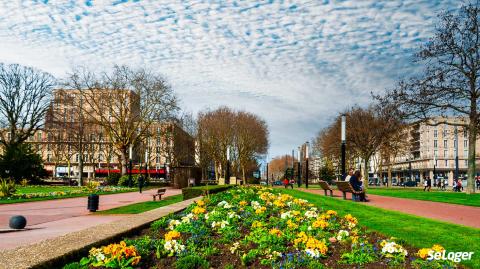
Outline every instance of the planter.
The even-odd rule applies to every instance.
[[[26,225],[27,222],[25,217],[20,215],[16,215],[18,216],[12,216],[9,221],[9,227],[13,229],[24,229]]]
[[[90,212],[94,212],[98,210],[99,202],[99,195],[95,194],[90,194],[88,197],[88,201],[87,208]]]

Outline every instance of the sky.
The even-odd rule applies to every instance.
[[[199,111],[224,105],[255,113],[267,122],[270,132],[269,158],[289,153],[307,140],[313,139],[320,130],[329,125],[340,112],[353,105],[367,105],[371,100],[371,92],[379,93],[394,86],[397,80],[419,73],[420,65],[412,61],[414,52],[432,36],[439,11],[456,9],[461,2],[456,0],[378,0],[248,1],[112,0],[18,1],[0,1],[0,62],[33,66],[61,78],[78,65],[102,72],[115,64],[146,68],[163,75],[178,95],[183,109],[195,114]]]

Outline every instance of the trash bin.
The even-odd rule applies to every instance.
[[[99,204],[99,195],[95,194],[90,194],[88,197],[88,203],[87,208],[90,212],[94,212],[98,210]]]

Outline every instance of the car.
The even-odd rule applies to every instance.
[[[282,185],[282,182],[279,180],[278,180],[274,182],[274,185]]]

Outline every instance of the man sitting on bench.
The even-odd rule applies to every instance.
[[[367,202],[368,202],[365,197],[365,193],[362,186],[362,177],[361,172],[357,170],[350,178],[349,182],[354,190],[359,192],[359,193],[355,195],[358,195],[360,199],[360,201]]]

